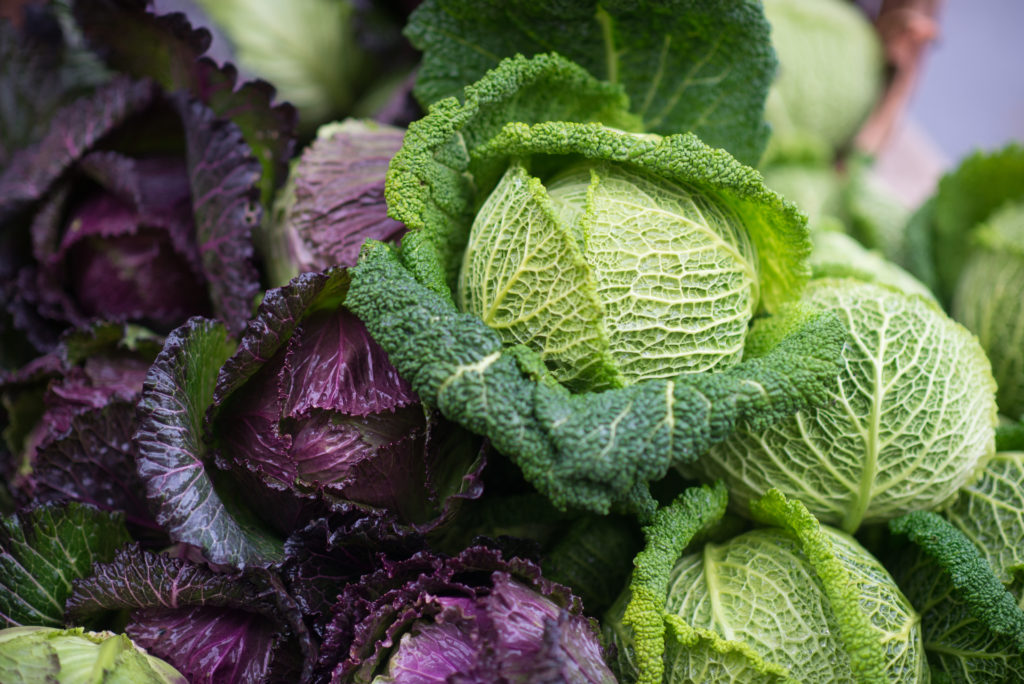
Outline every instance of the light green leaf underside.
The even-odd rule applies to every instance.
[[[713,0],[671,0],[667,2],[618,3],[583,0],[550,3],[465,0],[427,0],[412,15],[405,35],[425,54],[414,91],[422,104],[429,104],[447,96],[460,96],[462,87],[481,78],[503,58],[519,54],[528,56],[557,50],[601,80],[622,83],[632,102],[632,111],[642,118],[644,130],[665,134],[693,131],[712,146],[724,148],[749,165],[758,163],[769,132],[763,118],[765,99],[777,65],[761,3],[747,1],[724,4]]]
[[[688,468],[712,479],[725,479],[738,510],[773,486],[804,503],[823,523],[839,526],[852,533],[862,522],[883,521],[911,510],[937,507],[948,501],[971,476],[978,464],[993,454],[996,417],[994,386],[986,357],[973,337],[928,301],[871,284],[848,280],[820,279],[809,283],[802,305],[839,314],[850,331],[838,387],[828,406],[800,413],[764,431],[742,430],[712,450],[712,455]]]
[[[537,351],[557,379],[572,389],[603,389],[624,384],[608,352],[609,341],[605,329],[604,310],[595,288],[594,278],[568,225],[555,215],[556,210],[539,179],[530,177],[522,166],[514,163],[478,212],[465,253],[458,292],[461,310],[474,314],[499,333],[506,344],[521,344]]]

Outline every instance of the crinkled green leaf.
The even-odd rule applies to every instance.
[[[992,567],[963,532],[934,512],[917,511],[891,520],[888,526],[893,533],[904,535],[937,563],[951,583],[958,599],[966,604],[968,613],[988,629],[993,635],[1006,638],[1018,653],[1024,652],[1024,611],[1018,606],[1015,598],[1000,582]]]
[[[390,216],[406,225],[412,232],[402,240],[407,245],[426,243],[429,249],[414,250],[409,265],[418,276],[439,292],[454,289],[478,200],[477,193],[486,192],[469,175],[470,151],[498,133],[507,122],[576,121],[598,121],[621,129],[634,130],[638,124],[627,111],[628,102],[619,86],[598,81],[575,64],[556,55],[541,55],[529,60],[521,56],[505,60],[478,82],[466,88],[464,103],[450,97],[433,104],[427,116],[411,124],[402,147],[389,164],[385,192]]]
[[[419,283],[387,246],[369,242],[353,272],[346,305],[357,314],[422,400],[440,409],[443,415],[490,439],[494,447],[517,462],[527,479],[559,507],[576,507],[604,513],[617,503],[647,516],[653,505],[645,483],[663,477],[671,464],[691,461],[734,431],[739,423],[765,427],[804,407],[815,405],[827,395],[837,376],[845,330],[831,314],[813,319],[762,357],[745,361],[721,373],[682,375],[670,380],[652,380],[608,392],[573,395],[551,379],[537,355],[520,347],[504,349],[498,334],[473,315],[459,313],[449,299]]]
[[[219,369],[236,348],[222,324],[199,318],[194,318],[169,336],[163,349],[148,373],[139,405],[139,427],[135,437],[138,449],[139,472],[158,521],[175,540],[199,546],[212,562],[239,567],[269,565],[283,559],[283,542],[265,529],[241,503],[240,493],[232,488],[233,482],[220,478],[209,458],[204,438],[203,419],[211,403]]]
[[[787,499],[778,490],[772,489],[765,496],[751,504],[753,514],[758,520],[782,527],[797,538],[805,555],[821,581],[831,608],[839,623],[840,638],[849,657],[852,671],[859,681],[885,681],[889,656],[879,634],[873,629],[870,618],[862,606],[861,586],[854,579],[820,524],[799,501]]]
[[[427,0],[412,15],[405,34],[425,54],[414,92],[425,106],[448,96],[460,96],[462,87],[478,80],[504,58],[519,54],[529,56],[554,50],[579,64],[598,79],[623,85],[645,130],[665,134],[693,131],[711,146],[724,148],[748,164],[757,164],[769,134],[764,118],[764,102],[777,65],[766,20],[759,2],[720,3],[713,0],[688,0],[623,2],[583,0],[544,3],[455,0]]]
[[[918,548],[909,553],[901,549],[897,561],[891,564],[895,578],[908,598],[921,613],[922,637],[934,682],[952,682],[958,684],[983,684],[1024,680],[1024,659],[1008,637],[995,634],[973,615],[968,604],[962,600],[938,562]],[[1014,590],[1020,595],[1019,587]]]
[[[812,237],[813,247],[809,260],[812,268],[812,278],[849,278],[876,283],[898,290],[907,294],[915,294],[934,301],[934,295],[924,284],[894,263],[886,259],[876,251],[868,250],[847,234],[835,231],[819,231]]]
[[[665,650],[665,609],[669,587],[669,573],[694,536],[712,526],[724,514],[728,495],[720,483],[713,487],[692,488],[683,492],[668,506],[658,510],[644,529],[645,547],[635,558],[633,574],[629,586],[631,597],[622,622],[632,630],[631,640],[640,674],[638,682],[656,684],[662,681],[663,667],[662,655]]]
[[[91,574],[93,563],[110,561],[117,549],[131,541],[121,515],[101,511],[91,506],[70,502],[65,506],[46,505],[37,507],[4,519],[0,525],[0,623],[5,626],[30,625],[62,626],[65,622],[65,601],[72,592],[72,581]]]

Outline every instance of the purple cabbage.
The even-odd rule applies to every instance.
[[[356,318],[342,307],[349,283],[346,270],[335,269],[319,274],[303,274],[286,287],[269,290],[237,346],[220,323],[196,317],[173,332],[148,373],[139,404],[139,421],[135,439],[140,473],[157,519],[175,541],[199,547],[210,562],[233,567],[278,567],[285,559],[285,538],[320,517],[356,509],[371,517],[380,515],[409,534],[425,533],[443,526],[453,517],[461,500],[481,496],[482,443],[424,409]]]
[[[36,146],[20,151],[0,178],[0,221],[12,230],[27,222],[31,244],[19,270],[5,286],[8,309],[16,326],[25,332],[40,351],[50,350],[60,330],[98,320],[133,321],[166,332],[193,315],[218,315],[234,330],[242,329],[259,288],[250,235],[259,215],[258,197],[259,165],[236,127],[215,117],[206,106],[183,95],[167,96],[150,82],[135,82],[119,78],[58,113],[47,136]],[[161,150],[136,150],[138,140],[159,134]]]
[[[120,549],[111,560],[95,565],[90,576],[77,580],[67,603],[68,618],[78,624],[91,624],[112,611],[131,611],[125,630],[138,645],[176,666],[193,684],[252,683],[300,679],[304,669],[311,672],[313,647],[296,605],[275,576],[262,571],[220,572],[202,563],[147,552],[135,545]]]
[[[219,376],[208,428],[216,436],[217,454],[221,466],[245,473],[263,486],[268,495],[283,490],[301,498],[320,500],[333,507],[353,505],[388,513],[404,524],[427,530],[448,516],[454,499],[479,497],[478,475],[483,464],[478,443],[460,429],[444,421],[423,406],[357,318],[342,306],[348,275],[342,269],[320,274],[305,274],[286,287],[269,291],[233,358],[228,360]]]
[[[321,271],[332,266],[351,266],[355,264],[362,243],[367,239],[396,242],[406,230],[404,225],[388,217],[384,194],[385,177],[390,160],[402,145],[405,131],[392,126],[350,119],[338,124],[331,124],[321,127],[315,141],[307,147],[290,172],[288,182],[278,196],[263,252],[272,284],[283,285],[300,273]]]
[[[603,659],[594,623],[582,615],[580,603],[566,588],[543,579],[537,566],[518,557],[505,561],[498,551],[475,546],[450,559],[423,552],[405,561],[389,564],[345,589],[335,604],[336,617],[321,651],[318,668],[334,682],[400,682],[414,684],[517,682],[615,682]]]
[[[135,429],[135,407],[149,366],[159,351],[162,340],[145,332],[107,323],[65,333],[55,351],[36,359],[16,373],[0,374],[0,394],[7,408],[7,418],[13,428],[6,433],[10,456],[4,468],[15,499],[23,503],[78,501],[109,511],[121,511],[135,532],[159,530],[146,504],[143,487],[137,473],[132,439]]]

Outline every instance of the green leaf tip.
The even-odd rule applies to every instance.
[[[687,489],[669,505],[656,511],[650,524],[644,528],[646,545],[633,562],[635,567],[630,584],[631,598],[622,621],[633,631],[641,684],[660,684],[664,671],[663,655],[667,620],[666,607],[670,571],[686,547],[697,533],[708,528],[721,519],[727,505],[727,493],[722,483],[717,483],[712,487],[705,486]]]
[[[771,489],[762,497],[751,503],[751,512],[756,520],[786,529],[798,540],[809,562],[820,579],[840,628],[840,638],[849,657],[852,671],[859,682],[887,682],[885,648],[872,628],[869,616],[860,608],[860,598],[857,588],[818,521],[799,500],[787,499],[778,489]]]
[[[1024,612],[996,576],[991,566],[966,536],[949,522],[934,512],[916,511],[889,521],[889,529],[895,534],[904,535],[938,563],[948,576],[957,594],[967,605],[970,614],[995,634],[1009,639],[1018,652],[1024,652]]]

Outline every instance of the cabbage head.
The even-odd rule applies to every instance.
[[[884,521],[912,510],[934,508],[946,502],[995,451],[994,432],[997,418],[994,383],[989,362],[976,339],[929,300],[853,279],[824,278],[811,281],[801,304],[813,310],[831,310],[840,316],[849,330],[844,367],[830,405],[797,414],[765,430],[739,430],[689,468],[706,477],[724,479],[741,511],[749,501],[776,487],[789,497],[801,500],[819,519],[852,533],[864,522]]]
[[[188,680],[169,664],[148,654],[137,646],[125,635],[108,632],[89,632],[81,628],[65,629],[29,626],[0,629],[0,682],[58,682],[62,684],[188,684]]]
[[[529,126],[511,124],[477,153],[504,171],[473,219],[458,278],[458,304],[495,329],[507,345],[521,344],[538,352],[557,380],[576,391],[599,390],[691,373],[725,369],[740,362],[749,322],[760,308],[794,296],[806,270],[807,233],[802,221],[750,170],[721,150],[712,150],[691,136],[663,136],[624,132],[607,126],[555,122]]]
[[[728,202],[695,186],[628,164],[597,160],[568,166],[545,183],[520,164],[512,163],[475,218],[465,254],[458,289],[460,308],[477,315],[511,344],[523,344],[539,351],[558,379],[571,387],[597,389],[727,367],[739,362],[748,325],[758,305],[760,276],[755,245],[740,215]]]
[[[958,279],[952,303],[952,316],[978,336],[981,345],[991,361],[994,376],[998,386],[998,402],[1001,412],[1013,418],[1024,416],[1024,201],[1007,204],[984,223],[972,230],[973,249]]]
[[[764,0],[764,11],[772,27],[772,42],[779,59],[779,72],[766,100],[765,115],[773,130],[763,162],[796,159],[830,160],[838,149],[853,136],[881,93],[884,77],[882,48],[877,35],[864,13],[845,0]]]
[[[646,546],[635,559],[635,569],[630,585],[605,617],[605,635],[616,648],[619,681],[652,684],[659,682],[895,682],[928,681],[918,615],[883,566],[851,536],[820,524],[799,501],[788,500],[775,489],[751,505],[751,514],[770,527],[752,530],[723,542],[689,546],[702,531],[713,531],[726,506],[726,491],[720,482],[714,487],[690,488],[654,516],[654,522],[644,528]]]

